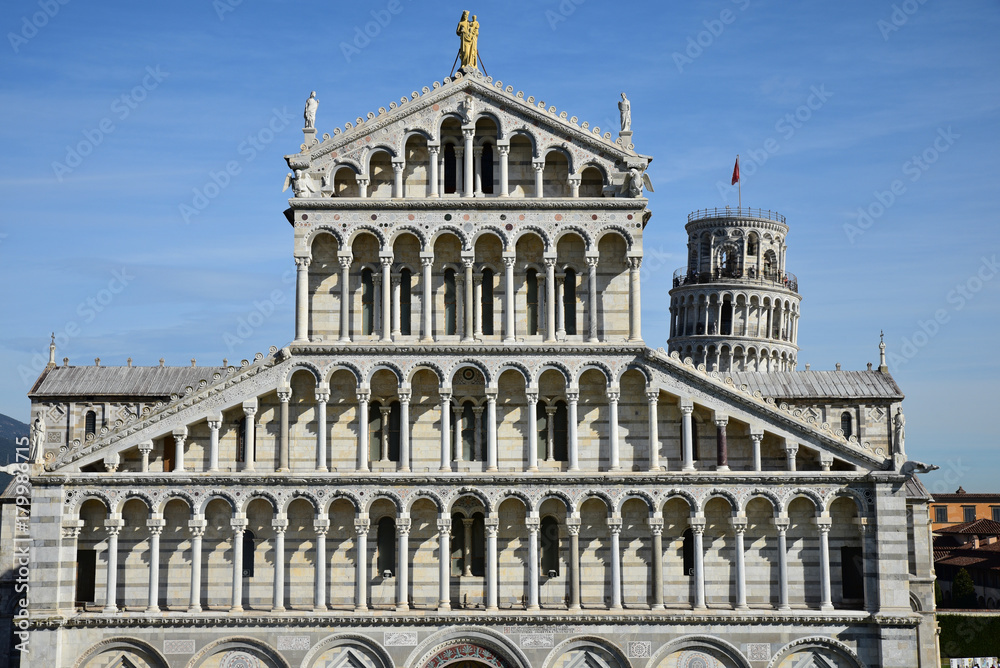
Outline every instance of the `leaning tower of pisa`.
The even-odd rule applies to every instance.
[[[800,302],[797,277],[786,269],[786,240],[788,229],[784,216],[768,209],[700,209],[688,215],[688,262],[674,273],[671,292],[671,322],[669,350],[715,371],[782,371],[795,369],[798,349],[796,345]]]

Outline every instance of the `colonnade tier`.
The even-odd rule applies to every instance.
[[[717,494],[697,503],[677,495],[654,507],[646,499],[629,498],[617,505],[595,490],[575,504],[553,495],[535,505],[513,495],[488,505],[478,492],[459,497],[450,507],[421,494],[404,506],[376,491],[365,504],[340,496],[319,512],[308,497],[276,507],[273,493],[250,489],[240,507],[214,494],[193,506],[181,495],[168,500],[154,512],[141,498],[130,498],[116,511],[80,489],[79,519],[64,522],[63,545],[75,556],[81,548],[101,553],[104,573],[80,571],[79,576],[104,584],[103,613],[113,614],[124,608],[149,612],[258,609],[343,610],[393,609],[512,608],[578,611],[582,608],[789,610],[866,609],[866,582],[877,558],[871,527],[853,498],[840,495],[823,504],[802,492],[783,503],[759,494],[739,504]],[[252,582],[258,552],[271,556],[260,566],[271,578]],[[162,563],[173,569],[171,588],[159,584]],[[471,572],[469,551],[485,561],[482,575]],[[840,569],[840,591],[833,592],[830,564]],[[179,588],[176,573],[182,563],[188,585]],[[172,554],[162,554],[165,539]],[[470,529],[479,522],[480,536]]]
[[[511,248],[506,240],[489,232],[477,237],[475,248],[466,250],[464,241],[449,231],[426,243],[411,231],[395,236],[392,243],[364,230],[351,237],[350,248],[342,247],[339,237],[319,231],[312,239],[307,253],[296,256],[296,342],[333,339],[342,343],[378,341],[387,342],[481,341],[528,342],[641,340],[640,251],[632,251],[633,241],[614,229],[601,233],[593,243],[576,233],[562,234],[555,245],[535,233],[522,234]]]
[[[544,383],[545,391],[532,384],[509,395],[507,385],[487,386],[479,368],[466,367],[480,385],[433,387],[433,394],[421,394],[420,409],[424,425],[433,417],[437,436],[436,453],[428,452],[425,432],[421,452],[414,451],[412,410],[413,385],[391,382],[380,389],[377,401],[371,385],[356,385],[352,423],[332,433],[328,418],[329,384],[309,384],[313,370],[300,369],[288,375],[291,382],[297,373],[307,376],[297,386],[302,398],[295,403],[298,416],[310,408],[318,425],[306,446],[314,452],[307,467],[299,456],[295,471],[330,472],[332,461],[352,461],[352,468],[338,467],[337,472],[417,472],[416,459],[425,467],[431,459],[439,472],[472,471],[471,462],[481,462],[483,472],[499,472],[499,460],[522,462],[512,470],[646,472],[750,471],[754,472],[811,470],[822,472],[854,471],[855,465],[824,450],[815,450],[760,427],[734,421],[719,407],[697,405],[691,398],[675,397],[645,385],[639,371],[627,371],[617,383],[573,385]],[[172,467],[167,469],[166,442],[158,443],[164,471],[180,475],[192,468],[212,472],[220,470],[254,472],[269,469],[267,461],[258,456],[257,426],[262,400],[256,397],[231,410],[229,421],[220,413],[209,417],[207,453],[200,466],[188,467],[186,454],[194,425],[176,428],[163,437],[172,440]],[[292,428],[314,421],[291,421],[291,405],[295,394],[291,383],[277,389],[277,419],[270,422],[273,470],[284,473],[293,469],[290,457]],[[139,457],[105,459],[107,471],[160,472],[150,466],[156,443],[145,440],[133,452]],[[224,460],[219,456],[223,425],[235,428],[241,442]],[[587,428],[587,466],[581,466],[581,424]],[[661,400],[677,420],[666,422],[661,416]],[[640,436],[623,436],[620,418]],[[631,393],[626,396],[627,413],[621,417],[622,389]],[[636,392],[645,394],[638,406],[644,408],[645,417],[636,409]],[[580,422],[581,406],[592,414],[588,422]],[[624,443],[633,455],[623,462],[621,452]],[[329,441],[331,434],[338,435],[336,448]],[[343,412],[343,395],[337,409]],[[296,442],[302,445],[301,429]],[[231,415],[241,412],[234,423]]]

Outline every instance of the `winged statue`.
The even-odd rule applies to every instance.
[[[625,177],[623,184],[623,192],[625,192],[631,197],[642,197],[644,187],[651,192],[655,192],[648,175],[643,171],[641,171],[637,168],[631,168]]]

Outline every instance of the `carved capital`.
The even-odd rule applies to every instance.
[[[659,390],[650,390],[645,393],[647,400],[650,404],[657,404],[659,399]]]
[[[437,528],[440,533],[450,533],[452,526],[452,522],[451,518],[443,519],[438,518],[437,523]]]
[[[307,257],[294,257],[295,263],[298,269],[308,269],[311,263],[311,258]]]
[[[330,519],[319,519],[313,521],[313,528],[317,535],[318,536],[325,536],[330,528]]]
[[[538,392],[527,392],[526,397],[528,404],[537,404],[539,397]]]
[[[279,390],[277,393],[278,398],[281,403],[288,403],[291,398],[291,390]]]
[[[272,520],[272,529],[277,533],[283,533],[288,529],[289,523],[287,517],[280,517]]]
[[[642,261],[642,257],[629,257],[627,261],[629,267],[631,271],[639,271]]]
[[[623,524],[622,518],[618,517],[612,517],[608,519],[608,526],[611,534],[620,534]]]
[[[525,526],[530,533],[538,533],[540,526],[540,518],[536,517],[527,517],[525,520]]]
[[[231,528],[235,533],[246,531],[248,524],[248,520],[244,517],[231,518]]]
[[[578,402],[579,398],[579,391],[567,391],[565,394],[567,401],[572,404]]]
[[[370,523],[367,517],[362,519],[356,519],[354,523],[355,530],[358,535],[366,535],[369,531],[370,527]]]
[[[411,392],[407,391],[399,391],[397,395],[400,403],[407,404],[411,401]]]
[[[324,391],[317,391],[315,394],[316,401],[324,403],[328,402],[330,398],[330,392]]]
[[[509,155],[510,149],[509,145],[501,146],[503,145],[498,145],[497,148],[498,151],[501,156],[505,156]]]
[[[587,266],[592,269],[597,267],[598,265],[599,258],[595,256],[589,256],[585,258]]]
[[[616,391],[608,391],[607,394],[608,401],[612,403],[617,403],[620,398],[620,392]]]
[[[353,261],[353,257],[349,256],[339,256],[338,259],[339,264],[342,269],[349,269]]]

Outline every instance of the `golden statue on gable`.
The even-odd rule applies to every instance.
[[[455,33],[460,37],[461,41],[458,57],[461,63],[461,70],[478,70],[478,46],[479,24],[475,15],[470,16],[468,10],[463,12]]]

